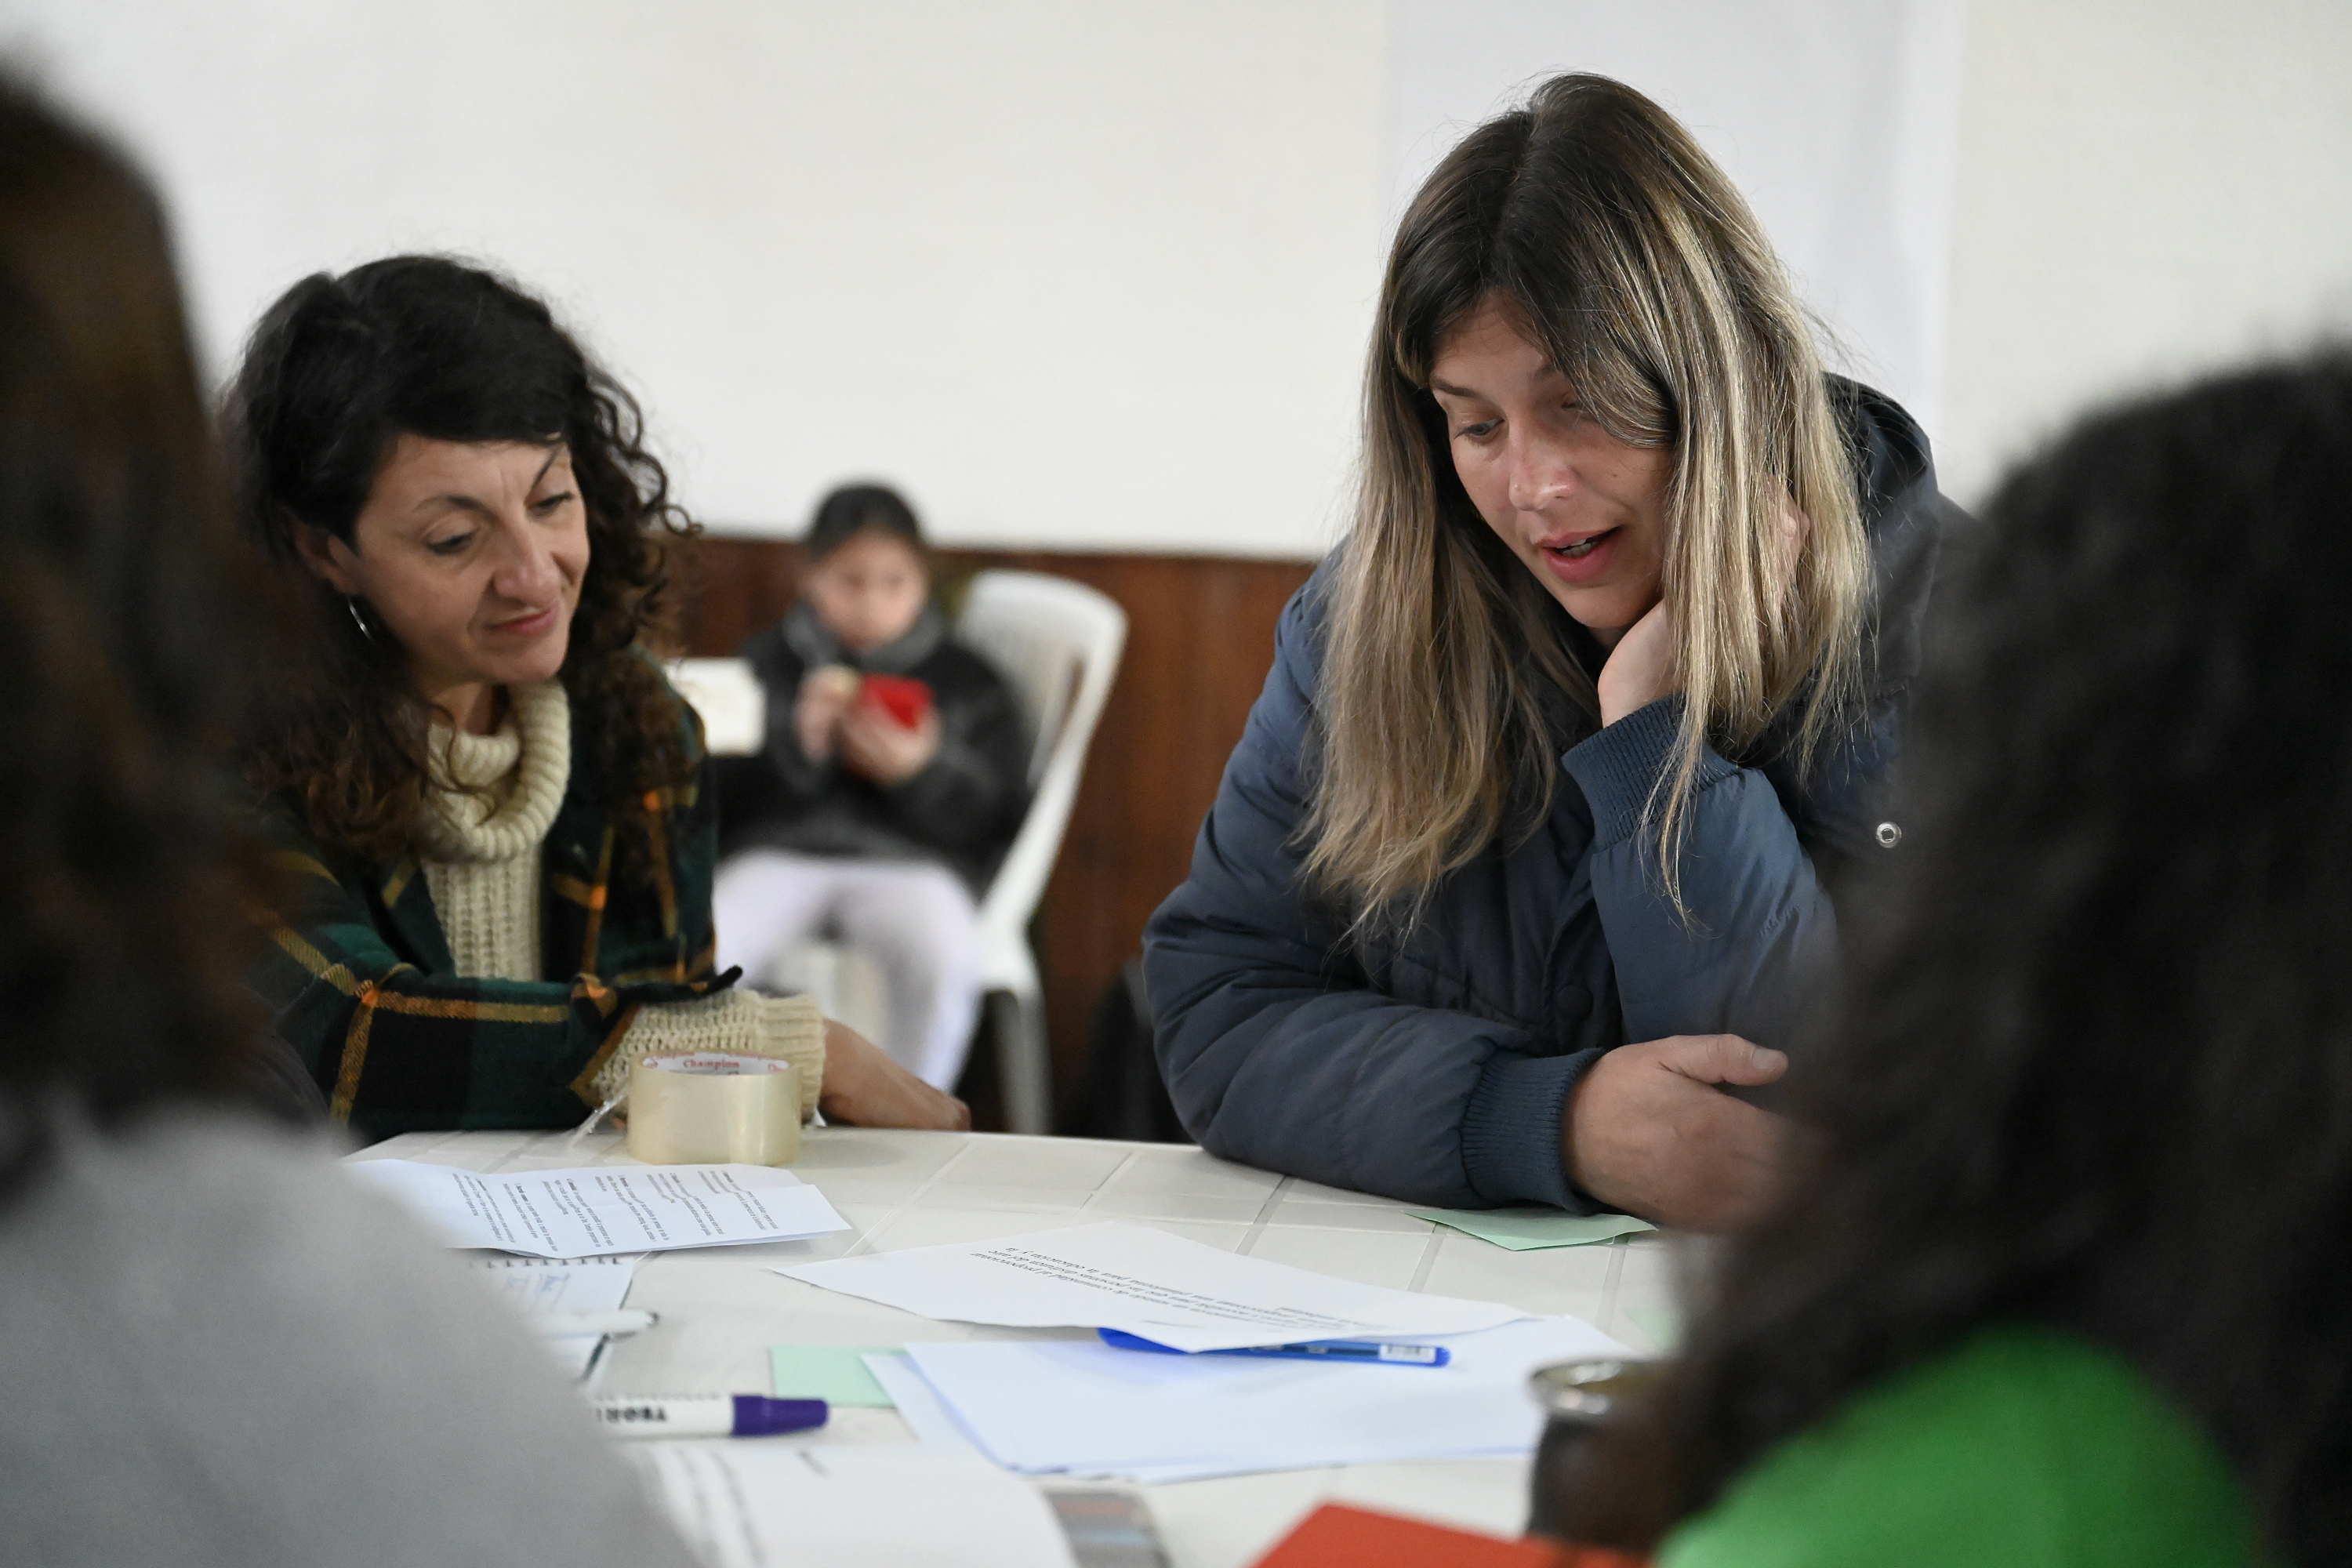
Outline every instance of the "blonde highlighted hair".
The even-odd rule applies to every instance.
[[[1471,133],[1433,171],[1402,221],[1387,268],[1367,368],[1360,493],[1328,594],[1310,809],[1302,831],[1309,877],[1365,918],[1415,915],[1433,886],[1502,836],[1532,829],[1550,809],[1558,763],[1545,701],[1556,691],[1599,721],[1595,677],[1571,651],[1566,614],[1482,520],[1457,479],[1428,376],[1444,339],[1491,300],[1548,353],[1603,429],[1622,441],[1672,451],[1664,504],[1663,595],[1672,616],[1682,703],[1679,735],[1642,828],[1665,896],[1680,909],[1680,847],[1704,749],[1751,744],[1793,701],[1805,703],[1794,742],[1804,760],[1852,708],[1858,690],[1869,567],[1853,477],[1805,316],[1751,212],[1722,173],[1673,118],[1633,89],[1597,75],[1565,75]],[[1783,522],[1792,506],[1808,523],[1791,563]]]

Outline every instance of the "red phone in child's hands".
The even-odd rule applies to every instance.
[[[931,690],[928,684],[916,679],[882,674],[866,674],[858,696],[859,706],[880,711],[901,728],[915,729],[933,706]]]

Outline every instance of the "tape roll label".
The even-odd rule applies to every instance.
[[[693,1052],[642,1058],[635,1064],[629,1083],[627,1149],[632,1157],[653,1163],[744,1163],[777,1165],[790,1163],[799,1152],[802,1113],[800,1072],[796,1065],[782,1059],[718,1052]]]
[[[643,1058],[638,1065],[651,1070],[720,1076],[736,1076],[770,1073],[798,1072],[798,1067],[791,1061],[774,1058],[713,1052],[696,1052]]]

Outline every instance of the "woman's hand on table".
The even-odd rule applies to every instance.
[[[1604,727],[1678,689],[1675,669],[1675,655],[1672,622],[1663,600],[1627,628],[1610,653],[1595,683]]]
[[[1782,1119],[1724,1092],[1720,1085],[1759,1086],[1783,1076],[1787,1057],[1734,1036],[1674,1037],[1622,1047],[1601,1056],[1572,1091],[1563,1126],[1563,1160],[1571,1183],[1601,1203],[1675,1229],[1717,1232],[1734,1228],[1769,1203],[1782,1169],[1787,1126]]]
[[[970,1130],[970,1110],[962,1100],[932,1087],[908,1071],[870,1041],[841,1023],[828,1018],[824,1023],[825,1059],[819,1109],[829,1121],[871,1127],[955,1131]]]

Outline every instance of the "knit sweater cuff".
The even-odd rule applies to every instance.
[[[1563,1163],[1563,1126],[1570,1092],[1601,1052],[1589,1049],[1565,1056],[1532,1058],[1499,1051],[1488,1061],[1470,1099],[1461,1135],[1464,1163],[1470,1184],[1485,1202],[1496,1205],[1533,1201],[1588,1213],[1592,1205],[1569,1184]]]
[[[641,1008],[620,1043],[592,1084],[599,1102],[621,1091],[635,1061],[647,1056],[709,1050],[791,1060],[799,1068],[803,1120],[814,1113],[822,1089],[824,1058],[824,1016],[815,1003],[807,996],[772,997],[737,989],[689,1002],[650,1004]]]
[[[1588,737],[1565,753],[1561,762],[1582,791],[1592,811],[1595,849],[1608,847],[1639,832],[1654,794],[1670,771],[1683,715],[1683,700],[1678,695],[1653,702]],[[1692,786],[1702,790],[1737,770],[1709,746],[1702,749]]]

